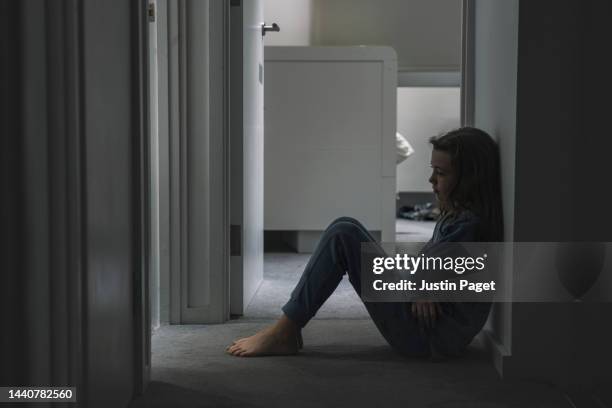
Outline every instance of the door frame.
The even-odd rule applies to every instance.
[[[91,69],[106,54],[91,52],[98,46],[112,51],[101,27],[110,30],[109,26],[91,18],[99,4],[89,1],[70,0],[44,3],[29,0],[3,5],[0,20],[13,30],[10,41],[0,41],[0,47],[10,55],[0,69],[13,79],[0,106],[2,125],[10,139],[3,143],[2,158],[8,158],[10,180],[4,179],[2,185],[11,188],[5,204],[12,218],[6,232],[16,250],[6,258],[9,266],[0,292],[9,291],[8,321],[17,323],[9,335],[2,357],[10,353],[6,366],[10,381],[25,384],[31,381],[77,387],[78,407],[95,401],[94,395],[104,393],[120,404],[142,392],[148,380],[148,326],[147,257],[146,187],[147,101],[146,72],[142,65],[146,58],[146,0],[139,0],[113,12],[121,15],[116,36],[111,41],[122,42],[115,63],[125,86],[120,94],[110,94],[110,103],[119,99],[130,107],[120,123],[128,138],[122,140],[120,161],[130,164],[121,169],[121,185],[109,192],[120,197],[114,213],[130,221],[121,231],[99,231],[89,217],[112,208],[115,201],[96,202],[89,194],[88,174],[102,174],[111,161],[91,160],[91,140],[104,140],[103,121],[96,117],[95,100],[101,88],[109,85],[109,77],[99,78]],[[130,368],[129,372],[109,373],[91,361],[93,344],[97,339],[90,331],[100,322],[91,317],[101,303],[110,299],[127,300],[125,309],[109,312],[106,322],[113,322],[114,312],[131,323],[118,342],[122,355],[108,356],[117,359],[122,357],[120,369]],[[129,243],[122,247],[121,278],[126,277],[117,285],[107,285],[106,291],[96,292],[91,263],[100,255],[109,255],[93,242],[102,235],[110,242],[129,230]],[[130,379],[118,393],[108,394],[108,384],[100,384],[92,379],[106,378],[117,383],[114,373]],[[32,356],[24,364],[23,355]],[[122,99],[129,92],[129,100]]]
[[[169,256],[168,279],[160,281],[161,295],[166,293],[169,307],[168,324],[200,324],[225,322],[229,317],[229,80],[229,2],[225,0],[167,0],[167,62],[167,86],[168,150]],[[165,104],[160,104],[160,109],[165,109]]]
[[[251,110],[251,102],[258,103],[259,97],[263,98],[264,74],[264,52],[263,37],[260,27],[263,22],[263,2],[248,0],[230,0],[230,42],[229,47],[230,103],[229,112],[231,112],[230,141],[231,166],[230,175],[230,274],[229,291],[230,313],[235,316],[242,315],[263,281],[263,219],[264,215],[263,178],[263,106]],[[247,66],[255,55],[259,56],[253,43],[253,32],[257,37],[257,41],[261,41],[261,59],[258,66]],[[262,18],[254,23],[252,13]],[[259,133],[257,123],[261,124],[261,133]],[[258,116],[252,116],[255,110]]]
[[[134,275],[135,333],[134,337],[135,347],[134,357],[135,361],[135,396],[143,393],[149,383],[151,374],[151,318],[150,293],[151,213],[151,195],[150,190],[151,166],[150,147],[151,141],[149,93],[149,43],[148,0],[140,0],[132,3],[132,37],[133,41],[132,66],[133,87],[132,98],[133,110],[138,114],[137,118],[133,118],[134,149],[133,174],[139,185],[139,193],[134,205],[134,213],[136,222],[134,238],[134,248],[137,255],[134,260]]]
[[[473,126],[474,122],[475,73],[475,0],[462,0],[462,19],[461,64],[460,107],[461,111],[460,114],[461,126]]]

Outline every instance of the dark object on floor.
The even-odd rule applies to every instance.
[[[427,202],[427,203],[411,205],[412,206],[405,206],[401,207],[398,211],[398,217],[400,218],[421,221],[426,220],[437,220],[440,214],[439,208],[435,207],[432,202]]]

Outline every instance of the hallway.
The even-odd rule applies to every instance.
[[[435,407],[440,408],[479,407],[495,408],[508,407],[560,408],[569,407],[559,391],[549,386],[523,383],[502,382],[479,342],[475,341],[465,358],[439,363],[398,357],[385,343],[346,278],[316,317],[303,331],[305,347],[297,357],[237,358],[225,354],[224,349],[233,339],[249,335],[272,322],[308,260],[308,255],[284,253],[270,253],[265,256],[265,280],[244,317],[219,325],[162,326],[153,336],[152,382],[143,397],[133,403],[131,407],[313,407],[376,406],[384,402],[385,406]]]

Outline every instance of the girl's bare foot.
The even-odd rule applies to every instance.
[[[292,355],[297,354],[299,348],[301,348],[301,337],[299,329],[290,319],[283,315],[275,324],[260,331],[252,336],[234,341],[226,350],[227,353],[235,356],[246,357],[277,355]]]

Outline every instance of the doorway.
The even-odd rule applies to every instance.
[[[261,25],[264,21],[262,9],[271,10],[263,1],[251,2],[214,0],[195,2],[172,0],[150,0],[150,13],[151,169],[151,316],[154,329],[164,324],[224,322],[233,314],[242,316],[264,279],[263,238],[264,223],[263,100],[264,69]],[[432,120],[415,125],[421,127],[417,134],[438,132],[429,113],[415,109],[410,104],[416,98],[429,98],[431,106],[437,105],[440,97],[457,103],[458,86],[448,84],[459,76],[445,72],[423,75],[402,66],[399,76],[397,127],[414,129],[417,113]],[[329,22],[311,22],[317,18],[315,3],[301,10],[310,13],[311,29],[321,23],[327,31],[298,36],[300,40],[323,46],[336,38]],[[399,221],[397,238],[424,241],[433,225],[409,225],[407,231]],[[454,105],[442,114],[443,126],[449,127],[458,120]],[[419,188],[407,187],[408,196],[421,199]],[[407,119],[398,113],[409,109],[414,115]],[[206,30],[197,21],[209,21],[210,29]],[[408,159],[413,167],[418,164],[413,156]],[[419,145],[419,155],[427,147]]]
[[[168,63],[168,132],[178,132],[180,137],[175,145],[171,136],[168,141],[169,206],[169,270],[178,270],[177,278],[169,272],[168,281],[169,322],[178,324],[160,327],[156,336],[166,344],[157,350],[163,364],[155,380],[175,384],[168,392],[189,393],[194,400],[211,400],[220,406],[246,405],[266,401],[266,396],[275,395],[280,403],[284,398],[314,404],[322,394],[331,392],[324,379],[342,379],[344,386],[358,391],[353,396],[362,403],[370,398],[376,403],[389,385],[398,378],[407,379],[412,369],[420,375],[415,381],[422,381],[430,366],[407,367],[399,364],[368,319],[357,315],[338,320],[339,310],[321,311],[321,319],[313,321],[312,330],[304,334],[310,358],[302,361],[279,359],[270,362],[263,360],[227,360],[222,350],[234,338],[251,334],[270,322],[270,310],[277,309],[278,304],[264,305],[262,314],[253,313],[251,319],[234,320],[224,325],[183,325],[179,323],[197,323],[204,314],[187,315],[185,309],[208,308],[211,299],[202,299],[192,292],[200,285],[218,290],[231,300],[232,282],[222,281],[212,284],[212,277],[190,276],[190,269],[200,265],[201,258],[188,258],[199,248],[192,243],[201,236],[189,222],[201,200],[192,202],[184,181],[176,182],[172,175],[174,170],[181,174],[210,170],[189,164],[193,157],[186,152],[185,142],[190,146],[189,126],[202,125],[200,121],[189,122],[194,117],[180,111],[189,105],[190,94],[184,95],[189,80],[203,80],[187,65],[188,45],[180,43],[180,36],[190,36],[190,30],[182,24],[189,21],[188,13],[179,8],[169,10],[169,16],[178,16],[178,20],[169,19],[167,41],[170,45],[167,52],[177,56]],[[445,372],[443,378],[433,375],[427,380],[434,388],[437,380],[441,385],[453,381],[462,389],[484,385],[490,390],[498,386],[496,396],[509,396],[517,390],[500,387],[485,355],[476,353],[476,370],[468,372],[463,367]],[[264,271],[276,271],[281,284],[266,287],[266,274],[259,293],[286,292],[297,278],[309,255],[287,257],[273,254],[264,259]],[[222,257],[229,260],[232,254],[243,254],[245,231],[240,227],[235,236],[230,233],[235,222],[231,215],[241,212],[231,211],[227,214],[223,209],[232,208],[231,191],[219,191],[227,206],[215,207],[218,212],[208,212],[209,222],[217,215],[225,224],[225,233],[215,236],[228,251]],[[382,383],[368,382],[368,387],[359,387],[363,380],[358,376],[365,371],[379,373]],[[219,100],[212,97],[214,91],[209,88],[208,115],[212,112],[211,100],[224,101],[216,106],[225,107],[227,89],[217,89]],[[224,177],[231,177],[232,167],[226,162],[219,167]],[[221,321],[227,319],[231,310],[231,301],[227,301]],[[441,404],[457,395],[435,395]],[[220,270],[231,277],[230,266],[220,263]],[[208,158],[227,158],[228,150],[220,150],[220,155]],[[215,194],[209,192],[204,203],[210,203]],[[222,115],[222,122],[231,129],[228,117]],[[204,83],[211,86],[211,68]],[[172,312],[172,306],[178,297],[178,312]],[[415,402],[413,392],[404,402]],[[176,39],[171,33],[179,34],[178,45],[173,46]],[[244,311],[248,304],[243,297],[241,307]],[[264,73],[257,67],[257,81]],[[159,304],[163,304],[164,295],[160,292]],[[218,256],[216,252],[208,252],[207,257]],[[381,361],[385,366],[384,372],[379,370]],[[216,61],[227,61],[223,55]],[[357,312],[350,306],[346,312]],[[337,397],[346,401],[346,394]],[[215,52],[209,48],[207,56]],[[264,294],[264,300],[273,297]],[[213,245],[209,235],[207,243]],[[160,270],[160,283],[164,273]],[[157,152],[163,156],[162,147]],[[276,267],[284,264],[284,269]]]

